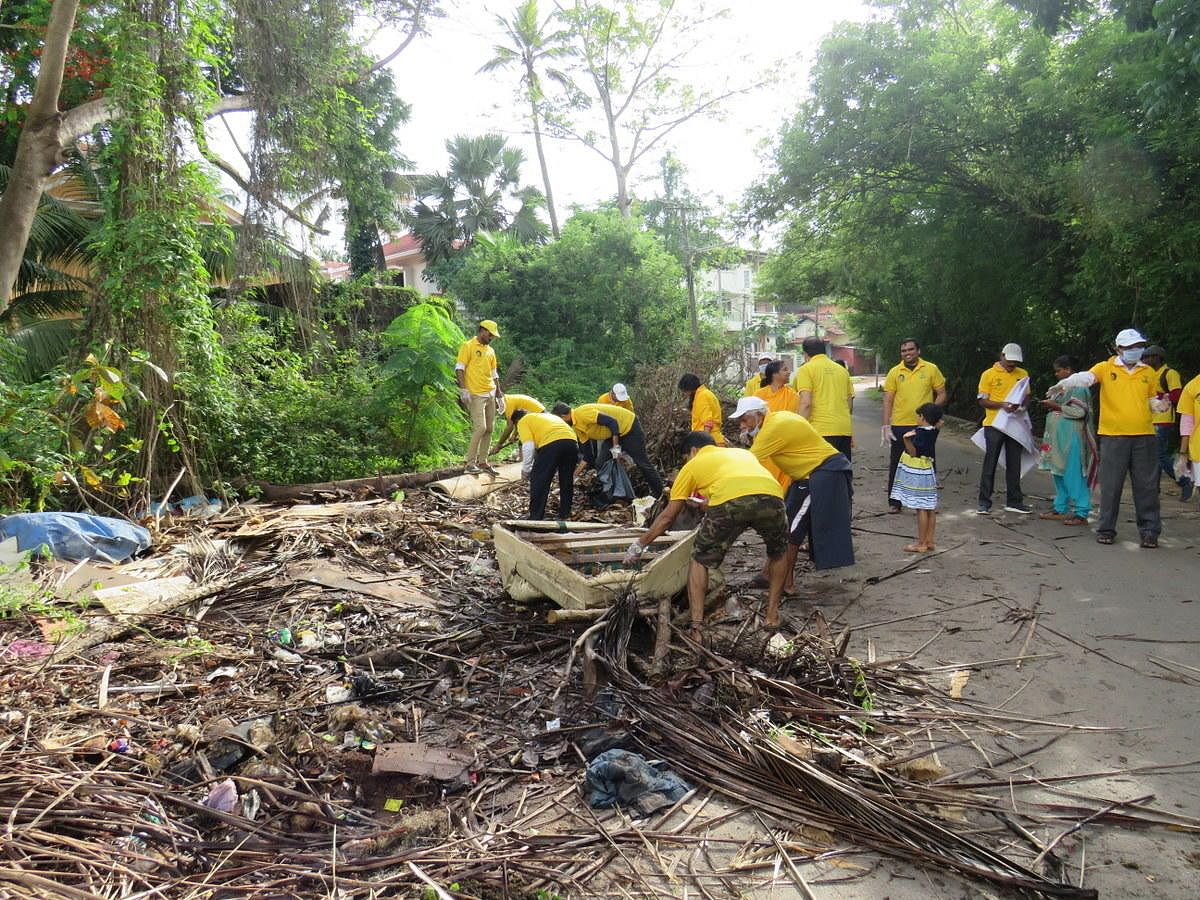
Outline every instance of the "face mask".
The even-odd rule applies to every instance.
[[[758,366],[758,371],[760,375],[760,376],[764,374],[767,367],[765,364],[763,365]]]
[[[1135,365],[1140,362],[1144,352],[1144,348],[1121,348],[1120,353],[1122,362],[1130,366]]]

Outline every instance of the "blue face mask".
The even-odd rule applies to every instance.
[[[1121,361],[1127,365],[1132,366],[1140,362],[1144,352],[1144,348],[1120,348]]]

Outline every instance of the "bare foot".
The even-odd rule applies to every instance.
[[[702,644],[703,640],[703,631],[701,627],[702,626],[694,625],[689,629],[688,635],[689,639],[698,644]]]
[[[907,546],[903,549],[907,552],[916,553],[925,553],[932,549],[932,547],[928,545],[918,543],[914,543]]]

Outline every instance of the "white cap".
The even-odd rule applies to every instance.
[[[1012,362],[1023,362],[1023,353],[1021,347],[1015,343],[1008,343],[1003,348],[1001,354],[1005,360]]]
[[[629,400],[629,395],[626,386],[622,383],[615,383],[612,387],[611,393],[614,399],[623,402]]]
[[[1138,331],[1132,328],[1128,328],[1119,332],[1116,337],[1115,343],[1118,348],[1130,347],[1140,343],[1146,343],[1147,339]]]
[[[759,361],[766,360],[773,361],[774,357],[768,353],[762,353],[758,358]]]
[[[743,397],[738,400],[736,410],[728,417],[731,419],[737,419],[749,412],[757,412],[766,413],[768,409],[766,401],[759,397]]]

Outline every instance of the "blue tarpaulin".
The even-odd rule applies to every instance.
[[[0,540],[16,537],[21,552],[47,553],[57,559],[71,561],[96,559],[112,563],[118,563],[149,547],[151,542],[150,534],[146,529],[125,520],[80,513],[45,512],[16,514],[0,519]]]

